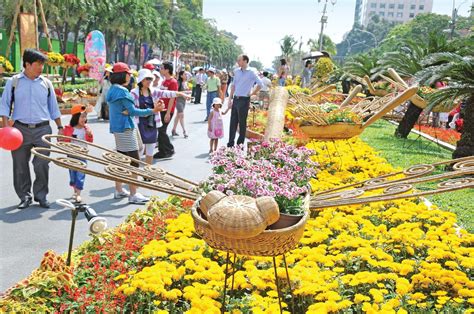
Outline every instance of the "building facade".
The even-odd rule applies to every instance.
[[[421,13],[430,13],[432,10],[433,0],[364,0],[362,7],[362,23],[365,27],[367,25],[372,15],[376,15],[388,21],[403,23],[412,19],[417,15]],[[356,11],[361,9],[356,7]]]

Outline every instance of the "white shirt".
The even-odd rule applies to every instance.
[[[263,87],[262,85],[261,91],[267,92],[269,91],[271,86],[272,86],[272,83],[270,79],[266,77],[262,77],[261,79],[262,83]]]
[[[75,138],[85,141],[86,135],[86,133],[85,128],[78,128],[74,127],[74,130],[72,136]],[[72,140],[71,143],[81,146],[87,147],[87,144],[85,144],[81,142]]]

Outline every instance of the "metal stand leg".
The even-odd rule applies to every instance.
[[[289,276],[288,267],[286,260],[286,258],[285,254],[282,254],[285,267],[287,279],[288,284],[291,297],[292,303],[292,313],[295,313],[294,306],[294,297],[292,293],[292,288],[291,281]]]
[[[280,296],[281,294],[279,282],[277,273],[276,262],[274,255],[273,257],[273,263],[275,276],[275,280],[277,289],[278,299],[279,303],[280,313],[282,313],[281,296]]]
[[[232,265],[232,278],[231,291],[235,290],[234,289],[234,285],[235,273],[235,266],[236,258],[236,254],[234,254],[234,257]]]
[[[353,154],[353,156],[356,162],[357,160],[358,162],[358,159],[355,153],[355,151],[354,151],[350,142],[350,140],[346,140],[348,145],[350,149]]]
[[[71,258],[72,250],[74,236],[76,217],[77,219],[78,213],[79,211],[76,209],[72,209],[74,210],[71,210],[72,219],[70,233],[69,243],[67,259],[66,264],[68,266],[70,266],[71,262]]]
[[[336,152],[339,157],[340,161],[340,164],[338,170],[341,170],[343,165],[342,155],[339,153],[335,140],[332,140],[334,147]]]
[[[332,157],[330,152],[328,148],[328,143],[327,141],[324,145],[324,149],[325,149],[328,155],[330,162],[333,163]]]
[[[222,304],[221,313],[224,313],[225,312],[226,304],[226,293],[228,274],[228,270],[229,258],[230,254],[231,253],[227,252],[226,260],[225,277],[224,284],[223,299]]]

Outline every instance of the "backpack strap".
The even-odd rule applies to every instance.
[[[19,78],[19,74],[12,76],[11,98],[9,114],[9,118],[11,118],[13,114],[14,108],[15,94],[15,90],[18,84]],[[48,102],[51,95],[51,90],[54,88],[50,80],[46,79],[41,75],[38,77],[47,85],[48,93],[47,98],[48,96]]]
[[[48,89],[48,93],[47,98],[48,96],[48,102],[51,95],[51,90],[54,90],[54,88],[51,81],[43,76],[44,75],[40,75],[39,78],[43,80],[42,81],[46,84]]]
[[[19,78],[19,76],[18,75],[14,75],[12,78],[11,95],[10,107],[9,114],[9,118],[11,118],[13,113],[14,108],[15,94],[15,90],[17,86]]]

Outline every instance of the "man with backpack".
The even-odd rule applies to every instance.
[[[61,116],[52,84],[49,80],[41,75],[47,58],[44,54],[34,49],[25,49],[23,56],[23,63],[24,71],[14,76],[6,84],[0,103],[0,116],[3,121],[3,125],[7,125],[10,118],[13,122],[13,127],[17,128],[23,135],[23,143],[17,150],[12,151],[14,187],[17,194],[21,201],[17,208],[22,209],[28,208],[34,199],[43,208],[50,208],[47,200],[49,175],[49,161],[34,156],[32,163],[36,177],[31,191],[32,185],[29,166],[29,162],[31,158],[31,148],[36,147],[49,147],[40,138],[45,135],[53,133],[50,124],[50,120],[54,120],[57,126],[59,134],[63,134],[63,127],[61,121]]]

